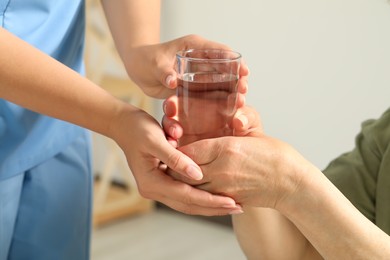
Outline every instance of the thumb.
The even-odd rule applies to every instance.
[[[262,127],[262,126],[259,114],[252,108],[247,106],[238,109],[232,121],[235,136],[257,136],[263,132]]]
[[[171,71],[166,71],[164,74],[163,72],[162,81],[163,79],[162,83],[164,86],[170,89],[173,89],[177,87],[177,75],[175,71],[173,70],[169,70]]]
[[[222,151],[222,147],[225,139],[225,137],[220,137],[222,138],[204,139],[200,140],[186,145],[178,148],[181,152],[192,159],[196,163],[201,166],[209,164],[213,161],[219,156]]]
[[[164,163],[171,169],[176,172],[183,175],[195,180],[200,180],[204,177],[200,168],[193,160],[183,153],[173,147],[167,142],[166,142],[157,148],[155,156],[161,160]]]

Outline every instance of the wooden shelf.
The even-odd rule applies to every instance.
[[[135,198],[131,195],[131,191],[126,187],[122,187],[112,184],[107,194],[105,203],[99,208],[94,210],[93,219],[93,226],[98,227],[107,224],[119,219],[126,218],[133,215],[140,214],[144,214],[150,212],[154,209],[154,202],[150,200],[144,199]],[[98,179],[96,180],[94,186],[95,191],[98,191],[101,184]]]

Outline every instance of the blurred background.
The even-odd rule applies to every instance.
[[[161,40],[166,41],[189,34],[197,34],[212,40],[224,43],[241,53],[251,71],[247,104],[254,107],[261,115],[266,133],[291,144],[321,170],[335,157],[351,149],[362,121],[379,117],[390,105],[390,3],[385,0],[215,0],[162,0]],[[94,135],[94,148],[96,176],[95,201],[95,226],[92,249],[92,259],[244,259],[232,231],[229,217],[219,218],[205,218],[186,216],[172,211],[152,201],[145,200],[138,196],[135,184],[121,154],[114,145],[103,137]],[[99,1],[87,0],[88,22],[86,60],[88,77],[115,95],[144,109],[161,121],[161,102],[146,97],[129,81],[116,53],[102,14]]]

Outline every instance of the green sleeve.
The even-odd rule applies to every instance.
[[[378,120],[369,120],[363,123],[361,131],[356,138],[355,147],[352,151],[344,154],[332,161],[324,171],[324,173],[345,196],[368,218],[388,234],[390,234],[390,108]]]

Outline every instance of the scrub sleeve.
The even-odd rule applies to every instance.
[[[369,219],[385,232],[390,235],[390,108],[378,120],[369,120],[363,123],[360,134],[356,137],[355,148],[350,152],[344,154],[330,163],[328,167],[323,172],[343,194]]]
[[[0,260],[10,260],[14,259],[23,260],[37,259],[41,260],[64,259],[89,259],[89,251],[91,224],[91,210],[92,188],[91,159],[89,134],[86,133],[78,138],[61,153],[39,165],[25,172],[0,182]]]

